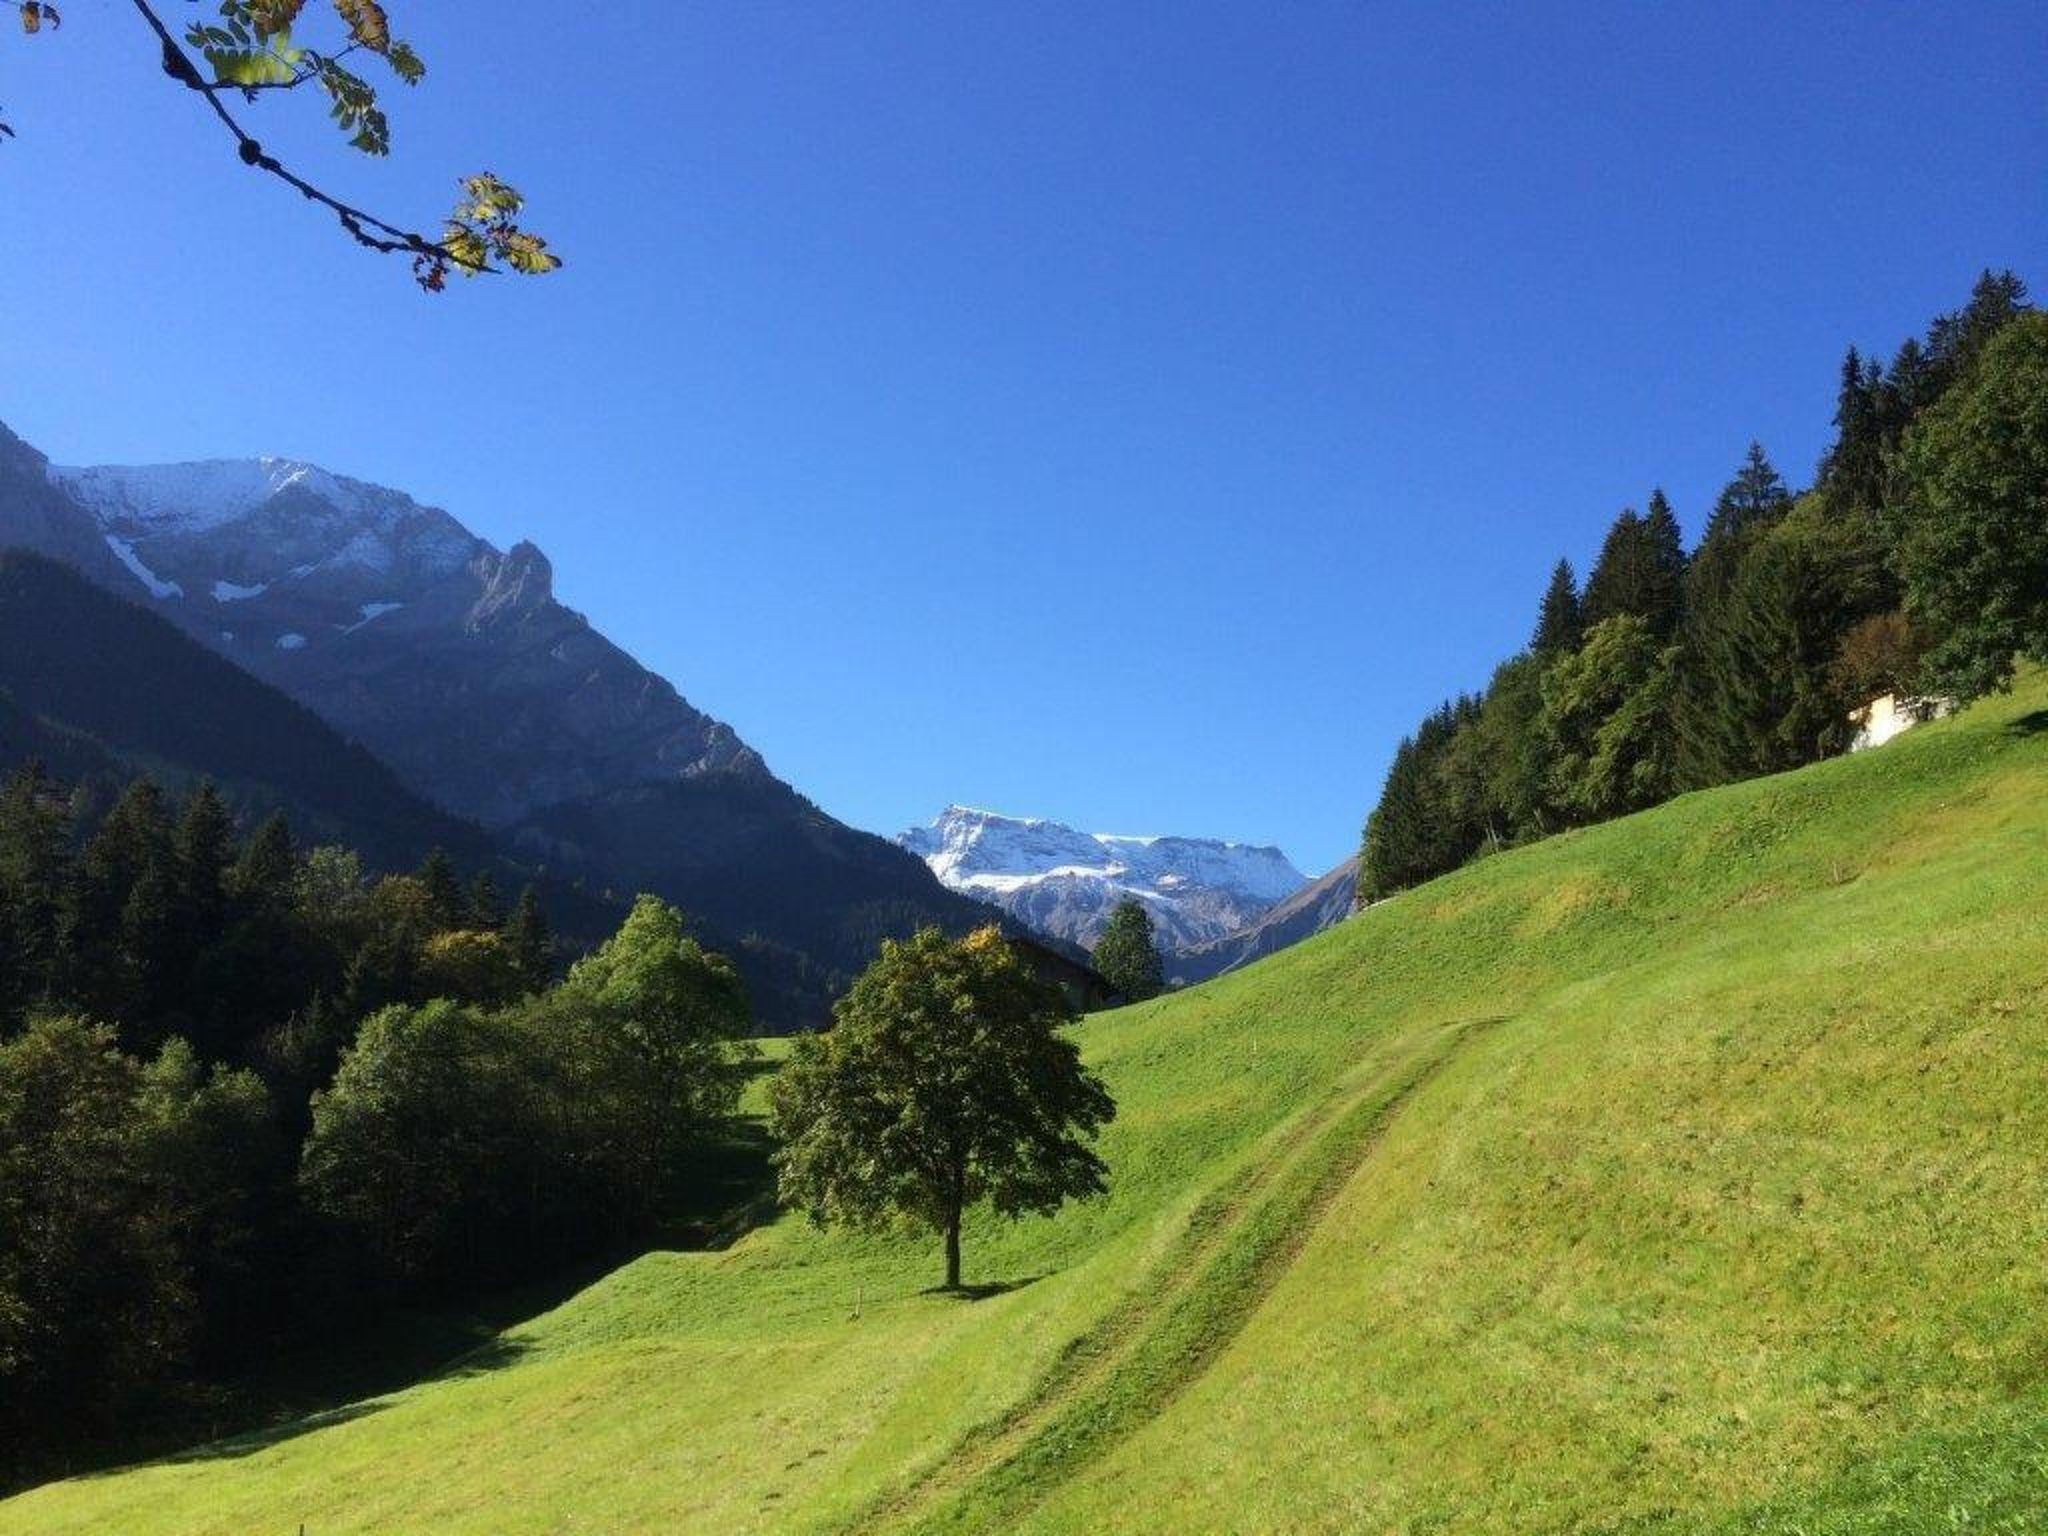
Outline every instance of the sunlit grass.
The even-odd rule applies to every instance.
[[[1114,1195],[1047,1220],[969,1230],[967,1278],[1001,1288],[974,1302],[933,1294],[940,1256],[928,1240],[831,1237],[786,1219],[719,1253],[651,1253],[506,1336],[470,1368],[281,1435],[33,1492],[0,1507],[0,1531],[283,1532],[825,1531],[843,1529],[1700,1533],[2024,1532],[2048,1493],[2048,685],[2030,675],[2017,693],[1865,756],[1709,794],[1487,861],[1390,902],[1295,950],[1186,994],[1086,1021],[1079,1035],[1122,1110],[1104,1139]]]

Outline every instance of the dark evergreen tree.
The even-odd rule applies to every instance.
[[[1092,954],[1093,966],[1126,1002],[1140,1002],[1158,995],[1164,987],[1164,970],[1149,912],[1137,899],[1125,898],[1112,912]]]
[[[154,944],[149,915],[167,895],[171,860],[170,824],[161,789],[146,777],[130,784],[88,842],[69,892],[62,924],[66,991],[91,1017],[126,1028],[136,1023],[144,986],[129,939],[140,937]],[[130,924],[128,904],[147,875],[157,887]]]
[[[1582,636],[1580,596],[1574,571],[1569,561],[1561,558],[1555,566],[1540,605],[1538,618],[1529,649],[1538,656],[1554,656],[1575,649]]]
[[[1483,707],[1477,698],[1464,697],[1444,704],[1397,748],[1381,797],[1367,823],[1361,858],[1362,886],[1369,899],[1387,895],[1454,869],[1488,840],[1480,799],[1470,792],[1470,775],[1460,771],[1466,764],[1453,749],[1460,732],[1474,726]]]
[[[16,1010],[48,996],[55,984],[67,893],[71,877],[70,820],[66,801],[39,761],[30,761],[0,788],[0,898],[10,912],[6,955],[0,962],[7,969],[9,997]]]
[[[1882,498],[1884,482],[1885,414],[1883,407],[1884,380],[1878,363],[1865,361],[1853,345],[1847,352],[1841,368],[1835,422],[1838,436],[1822,467],[1822,481],[1833,496],[1846,506],[1875,507]]]
[[[1980,353],[2009,322],[2030,310],[2026,285],[2010,270],[1995,272],[1987,270],[1981,273],[1963,310],[1938,318],[1930,328],[1927,347],[1930,368],[1934,375],[1934,393],[1940,393],[1964,375]]]
[[[1663,489],[1652,490],[1643,521],[1643,535],[1646,559],[1646,589],[1642,616],[1655,635],[1668,640],[1682,625],[1684,606],[1684,580],[1687,562],[1682,531]]]
[[[1720,629],[1714,640],[1720,739],[1729,746],[1736,777],[1775,772],[1812,762],[1847,745],[1849,700],[1840,695],[1833,667],[1842,637],[1857,616],[1849,609],[1846,584],[1826,545],[1808,530],[1781,528],[1752,542],[1728,596]]]
[[[1685,560],[1680,530],[1662,491],[1653,492],[1647,517],[1627,508],[1612,524],[1586,586],[1582,606],[1582,622],[1586,631],[1613,617],[1632,615],[1643,619],[1653,636],[1663,639],[1676,633],[1682,616]]]
[[[210,783],[203,783],[187,800],[175,837],[175,854],[180,888],[179,897],[189,929],[189,941],[197,947],[217,942],[225,926],[228,910],[228,876],[235,857],[233,818],[226,804]]]
[[[2006,686],[2016,654],[2048,659],[2048,316],[2033,314],[2007,326],[1986,346],[1970,374],[1917,424],[1902,451],[1900,499],[1893,517],[1908,612],[1933,642],[1926,667],[1936,687],[1964,699]]]
[[[123,1028],[124,1041],[139,1051],[152,1054],[167,1038],[190,1026],[183,1011],[189,990],[194,954],[191,929],[182,903],[183,887],[179,865],[167,841],[161,853],[146,863],[128,894],[121,913],[120,945],[130,964],[135,989],[132,1008]]]
[[[466,898],[467,926],[482,931],[500,930],[508,918],[495,882],[487,870],[479,873],[472,882]]]
[[[541,991],[553,981],[556,965],[555,942],[536,887],[530,883],[523,888],[513,913],[504,926],[503,934],[512,950],[523,983],[529,991]]]
[[[266,819],[252,836],[235,865],[229,885],[235,911],[238,917],[281,916],[293,905],[297,858],[288,822],[281,812]]]
[[[1702,538],[1687,565],[1684,621],[1673,698],[1673,722],[1676,738],[1675,780],[1680,788],[1707,787],[1741,776],[1750,758],[1738,713],[1722,697],[1732,680],[1724,674],[1731,653],[1726,643],[1727,602],[1745,552],[1756,538],[1778,523],[1792,507],[1792,499],[1760,444],[1751,442],[1744,463],[1718,497]]]
[[[424,888],[427,899],[427,916],[433,932],[446,932],[467,927],[467,905],[457,873],[445,850],[436,847],[428,854],[413,876]]]
[[[242,849],[227,879],[228,920],[220,942],[200,956],[195,970],[193,1043],[207,1061],[241,1061],[253,1057],[262,1038],[301,1010],[316,989],[338,986],[337,965],[299,917],[297,895],[299,865],[288,823],[281,814],[264,820]]]
[[[1702,546],[1717,539],[1736,539],[1779,518],[1791,505],[1791,495],[1759,442],[1751,441],[1742,466],[1719,495],[1702,538]]]

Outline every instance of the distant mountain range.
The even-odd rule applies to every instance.
[[[900,834],[898,843],[921,858],[948,888],[992,903],[1041,933],[1092,948],[1112,910],[1126,898],[1140,901],[1152,917],[1158,947],[1167,952],[1219,940],[1242,929],[1309,883],[1278,848],[1176,836],[1141,837],[1082,832],[1052,820],[1014,817],[955,804],[926,826]]]
[[[931,922],[958,931],[989,919],[989,908],[946,889],[914,858],[883,839],[837,823],[772,774],[754,750],[554,599],[548,559],[527,542],[501,552],[442,510],[303,462],[271,458],[143,467],[57,468],[0,426],[0,541],[63,562],[106,591],[148,609],[368,749],[408,789],[453,816],[483,824],[511,856],[620,895],[648,889],[678,903],[741,959],[765,1028],[822,1024],[831,998],[885,937]]]

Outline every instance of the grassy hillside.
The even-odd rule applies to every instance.
[[[968,1270],[990,1288],[974,1301],[924,1293],[939,1271],[935,1245],[821,1236],[785,1220],[718,1254],[648,1254],[433,1382],[176,1460],[34,1491],[0,1506],[0,1532],[401,1532],[999,1530],[1731,1533],[2025,1532],[2048,1501],[2048,687],[2036,674],[2016,694],[1857,758],[1714,792],[1468,867],[1261,964],[1189,993],[1088,1021],[1084,1044],[1122,1106],[1107,1142],[1114,1196],[1052,1219],[970,1231]]]

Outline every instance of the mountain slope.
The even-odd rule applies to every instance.
[[[401,492],[342,477],[294,460],[263,459],[136,467],[50,468],[48,477],[88,511],[142,599],[210,646],[288,692],[389,761],[421,793],[490,825],[502,825],[543,806],[646,779],[724,771],[760,773],[760,760],[726,726],[703,715],[554,599],[549,561],[529,543],[501,553],[441,510],[422,506]]]
[[[821,1235],[785,1219],[716,1254],[649,1253],[440,1379],[260,1436],[0,1503],[0,1532],[452,1531],[1430,1531],[1681,1536],[2033,1531],[2048,1500],[2048,1353],[2041,1344],[2048,1206],[2048,681],[2031,673],[2017,693],[1853,759],[1686,797],[1651,812],[1482,861],[1214,983],[1087,1021],[1080,1039],[1117,1098],[1107,1201],[1009,1227],[982,1220],[967,1235],[968,1276],[1000,1287],[974,1302],[927,1293],[939,1258],[931,1242]]]
[[[1179,949],[1164,956],[1166,978],[1173,985],[1190,985],[1239,968],[1299,942],[1352,915],[1357,889],[1357,860],[1349,859],[1266,911],[1246,927],[1222,937]]]
[[[212,778],[247,810],[285,809],[301,838],[342,840],[386,867],[410,864],[438,845],[472,869],[495,862],[497,852],[482,829],[449,815],[409,792],[383,764],[337,734],[309,711],[200,646],[152,614],[108,595],[63,565],[23,551],[0,550],[0,770],[37,755],[64,777],[152,772],[189,780]]]
[[[898,844],[921,857],[947,887],[995,904],[1040,934],[1092,947],[1117,904],[1137,899],[1150,913],[1161,949],[1181,948],[1233,934],[1307,882],[1277,848],[1184,837],[1136,837],[1082,832],[1050,820],[1015,817],[954,805],[927,826],[900,834]]]
[[[946,891],[915,861],[884,839],[838,824],[770,774],[754,750],[554,599],[549,561],[530,543],[501,552],[445,513],[398,492],[282,458],[144,467],[58,468],[0,427],[0,540],[62,558],[109,592],[144,606],[309,709],[392,767],[407,787],[563,876],[624,897],[649,889],[691,912],[712,941],[738,949],[762,1027],[778,1031],[822,1024],[843,980],[871,956],[876,938],[933,923],[958,932],[990,919],[988,908]]]

